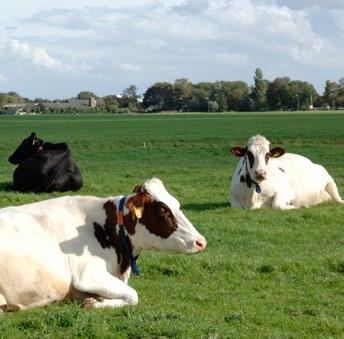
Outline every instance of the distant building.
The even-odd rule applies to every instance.
[[[41,111],[43,111],[47,109],[55,110],[56,109],[60,109],[64,110],[66,109],[85,110],[102,106],[104,103],[102,99],[97,99],[93,97],[88,98],[90,99],[69,99],[65,101],[57,102],[41,102],[39,105]]]
[[[21,115],[26,113],[25,109],[26,105],[27,104],[8,104],[4,105],[1,112],[0,113],[4,115]]]

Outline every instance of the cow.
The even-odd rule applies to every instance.
[[[281,147],[275,147],[270,149],[270,142],[264,137],[259,134],[250,138],[246,147],[235,146],[230,149],[230,153],[235,156],[241,158],[237,166],[231,181],[231,207],[237,207],[254,209],[269,206],[273,208],[286,209],[291,209],[311,206],[331,199],[338,203],[343,204],[344,202],[339,195],[337,187],[333,179],[323,166],[314,163],[310,160],[300,155],[290,153],[286,153],[285,149]]]
[[[24,139],[12,155],[8,159],[10,163],[18,165],[13,174],[13,190],[23,192],[47,192],[58,191],[62,192],[67,190],[76,191],[80,189],[83,183],[82,176],[72,157],[69,147],[66,143],[60,143],[54,144],[43,140],[37,137],[36,133],[32,132],[30,136]]]
[[[194,254],[205,249],[206,241],[188,220],[180,209],[180,204],[176,198],[169,194],[160,180],[155,177],[136,187],[134,193],[124,196],[101,198],[90,196],[66,196],[20,206],[4,208],[0,210],[0,308],[3,312],[17,310],[23,310],[63,300],[79,300],[84,307],[118,307],[138,304],[138,293],[127,284],[131,273],[139,274],[137,258],[142,250],[153,250],[171,253]]]

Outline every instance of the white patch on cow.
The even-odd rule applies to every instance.
[[[149,193],[150,193],[155,200],[163,202],[173,210],[179,210],[180,208],[180,204],[178,200],[168,193],[163,184],[161,180],[157,178],[152,178],[144,183],[143,188],[144,189]]]

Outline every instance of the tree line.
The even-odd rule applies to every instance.
[[[158,82],[149,87],[142,96],[138,95],[136,85],[131,85],[122,91],[120,95],[109,95],[99,98],[95,93],[88,91],[82,91],[75,97],[80,100],[88,99],[94,96],[97,100],[97,106],[88,111],[94,113],[99,111],[112,113],[131,112],[153,112],[168,111],[191,112],[255,111],[280,110],[308,110],[314,107],[330,109],[344,108],[344,77],[337,82],[328,80],[325,83],[323,95],[319,95],[313,85],[307,82],[296,80],[292,80],[288,77],[278,77],[271,81],[264,79],[262,69],[256,68],[254,76],[254,83],[251,87],[245,81],[223,81],[192,83],[186,78],[176,79],[174,83],[166,82]],[[23,103],[28,102],[35,103],[50,102],[40,98],[32,100],[20,97],[15,91],[7,93],[0,93],[0,107],[7,103]],[[68,109],[60,109],[61,112],[73,113],[78,111],[76,107]],[[52,102],[63,102],[63,100],[53,100]],[[52,111],[49,113],[57,113]]]
[[[323,95],[319,95],[313,85],[307,82],[296,80],[292,80],[287,77],[279,77],[271,81],[264,79],[262,70],[257,67],[254,77],[254,84],[250,87],[245,81],[228,81],[204,82],[193,84],[186,79],[177,79],[174,83],[160,82],[153,84],[144,94],[142,104],[143,108],[148,111],[167,111],[171,110],[182,111],[220,112],[225,111],[256,111],[279,110],[308,110],[314,107],[325,108],[344,108],[344,78],[340,79],[338,83],[328,80],[326,82]]]

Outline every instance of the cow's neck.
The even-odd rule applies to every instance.
[[[251,177],[247,166],[247,158],[245,157],[243,161],[243,163],[239,171],[239,175],[241,174],[240,178],[240,182],[244,183],[245,182],[247,187],[250,189],[250,188],[254,188],[255,192],[259,193],[257,194],[261,193],[261,188],[258,182],[254,181]],[[240,173],[243,172],[243,174]],[[245,170],[242,169],[244,168]]]
[[[138,254],[136,249],[136,254],[133,253],[135,253],[132,242],[129,235],[128,235],[126,231],[126,227],[124,221],[124,217],[123,213],[124,205],[126,198],[127,197],[122,197],[120,200],[117,215],[117,222],[119,229],[119,237],[122,245],[125,250],[126,254],[129,259],[130,264],[132,271],[135,275],[139,275],[140,273],[137,263]]]
[[[126,247],[129,247],[133,258],[139,255],[139,248],[136,248],[132,240],[133,236],[135,233],[135,227],[138,220],[133,220],[131,213],[123,215],[123,223],[125,243],[121,240],[119,223],[116,203],[112,200],[109,200],[104,203],[103,207],[106,215],[105,224],[101,225],[95,222],[93,223],[95,236],[102,248],[113,248],[116,252],[117,258],[117,262],[119,266],[119,273],[124,274],[129,268],[132,262],[131,257]]]

